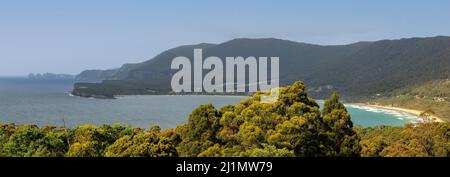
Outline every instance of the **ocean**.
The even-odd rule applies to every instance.
[[[219,107],[229,104],[235,104],[247,97],[239,96],[214,96],[198,95],[194,96],[164,95],[126,96],[122,96],[117,99],[95,99],[72,96],[69,93],[74,83],[67,81],[43,81],[31,80],[24,78],[0,78],[0,123],[6,123],[48,125],[63,126],[65,122],[67,127],[72,127],[85,124],[101,125],[106,124],[120,124],[148,128],[156,123],[163,128],[174,128],[178,125],[186,122],[191,111],[200,105],[210,103],[217,107]],[[409,114],[395,111],[376,109],[351,104],[346,106],[350,114],[354,124],[366,127],[382,125],[402,126],[406,123],[417,121],[417,117]],[[323,103],[319,101],[320,106]]]

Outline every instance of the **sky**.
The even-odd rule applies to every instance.
[[[446,0],[317,0],[285,0],[279,1],[271,0],[197,0],[193,1],[181,0],[75,0],[71,1],[51,0],[0,0],[0,76],[17,76],[43,72],[76,74],[87,69],[107,69],[119,67],[125,63],[133,63],[145,61],[166,50],[181,45],[203,43],[221,43],[236,38],[262,38],[271,37],[316,44],[327,45],[346,44],[361,41],[371,41],[415,37],[450,36],[450,1]]]

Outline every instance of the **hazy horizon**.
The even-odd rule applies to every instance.
[[[450,2],[445,0],[423,1],[366,1],[348,0],[336,2],[322,1],[285,1],[281,2],[259,1],[236,1],[219,2],[197,1],[193,2],[177,1],[135,1],[131,2],[115,1],[88,1],[64,2],[52,0],[42,1],[19,1],[3,2],[0,8],[0,62],[0,76],[25,76],[29,73],[47,73],[76,74],[87,69],[108,69],[120,67],[123,63],[135,63],[147,60],[168,49],[182,45],[202,43],[220,43],[237,38],[276,38],[321,45],[339,45],[365,41],[371,41],[417,37],[450,36],[450,10]]]
[[[38,72],[30,72],[21,74],[13,75],[0,75],[0,78],[25,78],[30,74],[43,74],[47,73],[56,74],[63,74],[76,75],[80,74],[80,72],[87,70],[98,70],[115,69],[119,68],[124,64],[130,64],[128,63],[123,63],[115,67],[107,68],[87,68],[83,69],[80,71],[75,73],[59,72],[52,72],[48,71]],[[322,44],[308,43],[306,44],[319,45],[325,46],[330,45],[347,45],[356,43],[361,42],[374,42],[384,40],[396,40],[412,38],[418,38],[435,37],[439,37],[437,36],[417,36],[413,37],[396,38],[388,39],[368,40],[356,41],[352,42],[343,44]],[[155,56],[169,49],[174,48],[179,46],[174,46],[155,54],[154,56],[141,60],[143,61],[138,61],[137,63],[152,59]],[[229,41],[229,40],[218,43],[209,43],[212,44],[218,44]],[[201,43],[198,43],[194,44],[182,44],[185,45],[194,45],[199,44]],[[293,42],[305,43],[307,42],[298,41],[295,41]],[[290,39],[287,39],[276,38],[274,39],[288,40]],[[251,39],[264,39],[262,38],[248,38]],[[263,37],[266,38],[273,38],[271,37]],[[239,37],[242,38],[247,38],[245,37]],[[450,37],[450,36],[444,36],[446,37]],[[236,39],[240,39],[238,38],[233,38]],[[229,39],[232,40],[234,39]],[[294,40],[289,40],[292,41]]]

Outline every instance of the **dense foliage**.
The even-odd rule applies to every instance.
[[[177,148],[181,156],[251,156],[270,153],[274,156],[358,156],[360,149],[357,135],[352,129],[352,124],[348,113],[335,94],[327,102],[321,114],[317,103],[306,95],[304,91],[304,83],[296,82],[292,86],[281,88],[279,100],[271,104],[263,103],[259,101],[263,93],[257,93],[252,97],[234,106],[227,106],[217,110],[211,105],[204,105],[194,110],[190,116],[187,124],[178,126],[175,130],[182,140]]]
[[[404,127],[394,127],[384,126],[373,128],[360,129],[358,132],[362,139],[360,143],[362,147],[361,155],[371,157],[395,157],[399,156],[408,157],[450,157],[450,127],[449,123],[428,123],[426,124],[411,124]]]
[[[81,157],[167,157],[186,156],[213,157],[230,156],[253,157],[284,157],[339,156],[343,157],[364,156],[450,156],[450,125],[446,123],[413,124],[402,127],[355,128],[345,107],[339,100],[338,94],[334,93],[325,102],[322,111],[315,101],[307,96],[303,82],[296,82],[292,86],[280,88],[280,96],[277,102],[271,103],[261,103],[259,99],[267,93],[258,93],[236,105],[230,105],[217,109],[210,104],[203,105],[192,111],[186,124],[180,125],[174,129],[162,130],[157,126],[152,126],[146,130],[138,128],[116,125],[112,126],[106,125],[99,127],[88,125],[75,128],[41,127],[30,125],[0,124],[0,156],[47,156],[56,157],[60,156]]]

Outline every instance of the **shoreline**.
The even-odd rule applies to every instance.
[[[418,117],[420,117],[420,114],[423,112],[420,110],[411,109],[405,108],[397,107],[381,105],[372,104],[362,103],[349,103],[351,104],[363,106],[374,108],[383,109],[389,110],[402,112],[414,115]],[[433,121],[436,122],[446,122],[441,118],[437,116],[433,115],[430,117],[435,120]]]
[[[228,93],[223,94],[211,93],[212,94],[206,93],[193,94],[191,93],[172,93],[166,92],[147,94],[123,94],[111,95],[105,96],[107,95],[90,94],[86,94],[78,93],[73,91],[69,91],[69,96],[74,96],[84,98],[104,99],[117,99],[118,97],[131,96],[152,96],[156,95],[173,96],[224,96],[243,97],[251,97],[251,94],[246,93],[240,94],[226,94]]]
[[[376,104],[362,103],[355,103],[347,102],[349,103],[344,102],[344,104],[361,106],[378,109],[382,109],[401,112],[413,115],[419,118],[420,118],[420,114],[423,112],[421,110],[411,109],[399,107],[389,106]],[[227,95],[229,94],[145,94],[148,95],[156,95],[177,96],[219,96],[244,97],[248,97],[248,95],[238,95],[234,94]],[[116,99],[125,96],[143,96],[139,94],[135,95],[134,94],[130,95],[127,94],[123,95],[116,95],[112,98],[98,97],[95,96],[87,97],[76,95],[72,93],[69,93],[70,96],[75,96],[84,98],[105,99]],[[432,121],[435,122],[446,122],[445,120],[437,116],[433,115],[430,117],[435,120]],[[323,102],[324,100],[317,99],[316,102]]]

